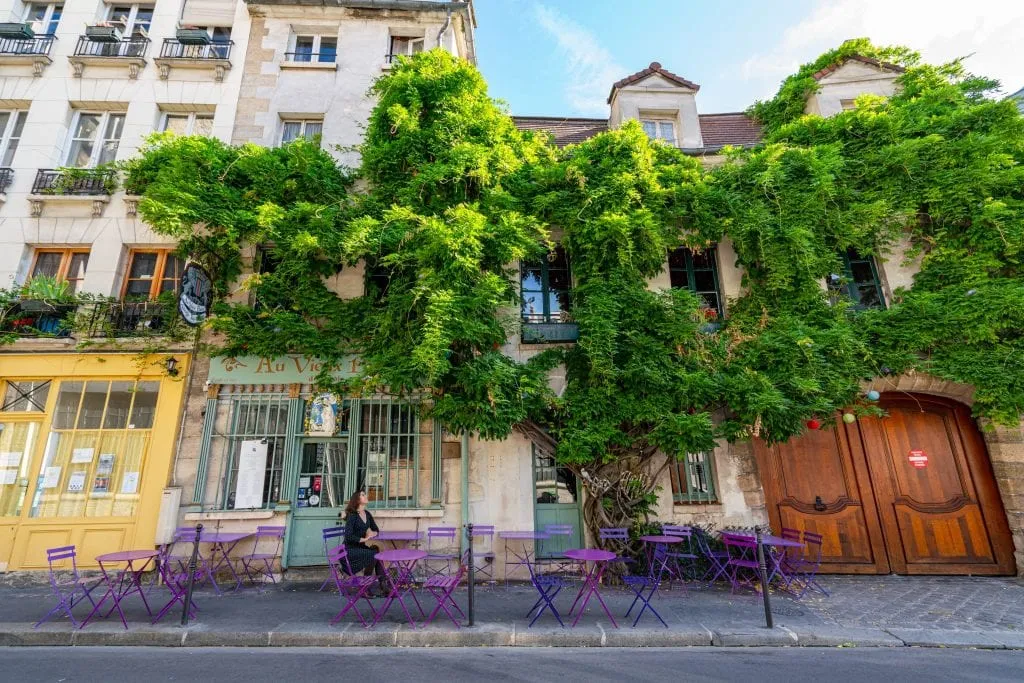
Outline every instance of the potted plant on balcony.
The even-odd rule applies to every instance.
[[[179,43],[186,45],[206,45],[212,42],[211,36],[206,29],[194,26],[183,26],[176,29],[176,37]]]
[[[89,195],[112,194],[118,188],[118,177],[113,164],[103,164],[92,168],[66,167],[61,167],[57,169],[59,173],[50,186],[44,190],[44,194],[66,195],[70,194]]]
[[[121,25],[116,23],[108,22],[101,22],[96,24],[86,26],[86,36],[90,41],[97,42],[120,42],[122,38]]]
[[[29,23],[0,23],[0,38],[13,39],[31,39],[35,37],[34,31]]]
[[[52,276],[38,275],[26,281],[19,291],[18,304],[21,311],[27,313],[65,314],[74,308],[76,303],[76,298],[70,287],[69,283]]]

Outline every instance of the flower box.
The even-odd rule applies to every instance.
[[[94,25],[86,27],[86,36],[90,41],[97,42],[120,42],[122,39],[121,29],[116,26],[110,25]]]
[[[206,29],[198,28],[178,28],[176,32],[176,37],[179,43],[186,45],[206,45],[212,42],[211,37]]]
[[[30,24],[26,23],[0,23],[0,38],[15,39],[31,39],[36,36]]]

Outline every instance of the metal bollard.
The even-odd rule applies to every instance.
[[[192,552],[188,564],[188,579],[181,623],[182,627],[188,625],[190,609],[192,602],[194,588],[195,576],[198,566],[198,555],[200,539],[203,528],[203,524],[197,524],[195,530],[195,535]]]
[[[760,526],[755,526],[756,549],[760,580],[762,591],[766,623],[766,628],[773,629],[773,618],[771,609],[768,585],[767,569],[762,538],[762,530]]]
[[[467,601],[468,626],[473,628],[475,619],[475,565],[473,547],[473,524],[469,522],[466,526],[467,540],[467,550],[466,554],[467,568],[467,588],[468,592]]]

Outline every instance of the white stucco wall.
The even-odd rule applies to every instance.
[[[895,78],[900,74],[857,61],[852,60],[847,62],[834,71],[819,80],[819,91],[807,99],[806,113],[817,114],[824,117],[831,116],[843,110],[842,101],[854,99],[863,94],[875,94],[889,98],[896,90]]]

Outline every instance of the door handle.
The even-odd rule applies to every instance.
[[[815,497],[814,509],[817,511],[826,511],[826,506],[823,502],[820,495]]]

